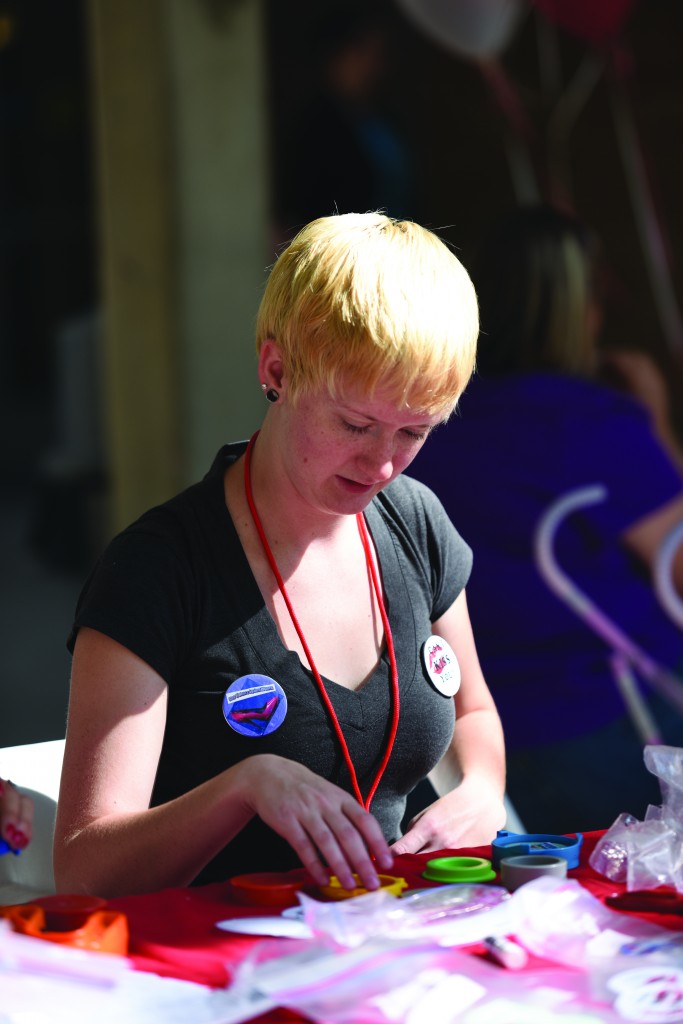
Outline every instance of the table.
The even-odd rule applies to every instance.
[[[221,988],[230,982],[237,966],[261,938],[225,933],[215,927],[216,922],[232,917],[278,913],[277,908],[262,909],[236,903],[229,881],[199,887],[170,889],[152,894],[124,897],[109,901],[109,907],[127,914],[130,930],[130,958],[137,969]],[[602,832],[584,833],[579,867],[569,871],[569,877],[576,879],[601,901],[624,888],[597,874],[588,864],[589,857]],[[426,860],[440,854],[406,855],[397,857],[391,873],[404,876],[410,887],[427,885],[422,876]],[[677,931],[683,930],[683,918],[673,914],[640,914],[640,918]],[[298,1021],[302,1018],[285,1010],[278,1010],[256,1019],[264,1024]],[[454,851],[443,851],[443,855],[491,857],[491,848],[487,846]],[[466,948],[475,955],[488,956],[482,944]],[[529,965],[537,968],[545,962],[538,961]]]

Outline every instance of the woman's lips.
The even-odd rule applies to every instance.
[[[372,491],[375,485],[372,483],[363,483],[340,476],[339,478],[342,484],[346,489],[355,494],[364,494]]]

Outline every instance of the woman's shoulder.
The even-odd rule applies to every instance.
[[[429,486],[414,478],[404,474],[400,474],[378,494],[377,498],[384,507],[394,508],[398,513],[407,518],[413,518],[417,517],[423,519],[440,506],[439,500]]]
[[[377,495],[375,502],[384,518],[390,521],[397,530],[401,529],[418,542],[429,544],[434,537],[443,537],[445,532],[456,532],[440,498],[427,484],[409,475],[401,474]]]
[[[407,558],[415,566],[418,578],[424,580],[429,589],[441,595],[434,605],[436,619],[451,605],[467,582],[471,571],[473,556],[471,549],[456,528],[436,494],[426,485],[417,479],[401,474],[377,496],[375,500],[389,524],[389,530]]]

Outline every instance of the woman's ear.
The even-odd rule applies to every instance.
[[[281,393],[284,385],[284,374],[281,350],[274,338],[267,338],[262,343],[259,354],[258,366],[259,378],[260,383],[268,388],[275,388]]]

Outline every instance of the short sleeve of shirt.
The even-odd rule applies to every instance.
[[[431,594],[431,621],[436,621],[450,608],[466,585],[472,569],[473,557],[471,548],[458,533],[437,496],[425,485],[409,477],[401,476],[378,497],[386,503],[390,501],[394,507],[397,520],[405,530],[404,546],[413,552],[426,586]]]
[[[99,631],[121,644],[148,664],[168,683],[188,651],[194,618],[193,603],[195,588],[182,529],[168,512],[158,509],[150,512],[120,534],[110,543],[84,586],[77,604],[74,623],[66,646],[73,652],[78,631],[85,626]]]

